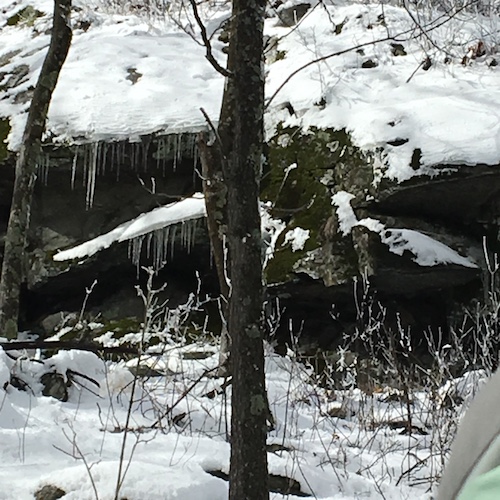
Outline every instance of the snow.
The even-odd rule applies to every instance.
[[[270,215],[270,211],[273,207],[272,202],[266,202],[261,204],[261,220],[262,236],[265,247],[265,254],[263,266],[265,268],[270,260],[274,257],[274,253],[279,237],[286,227],[286,223],[279,219],[274,218]]]
[[[488,20],[465,12],[440,27],[441,14],[428,10],[420,13],[430,39],[415,35],[415,27],[405,9],[379,4],[349,4],[317,5],[295,29],[279,27],[275,16],[266,20],[266,35],[276,38],[281,56],[266,65],[266,97],[271,100],[266,115],[266,133],[271,137],[278,123],[307,130],[313,127],[344,129],[351,133],[354,144],[373,155],[377,175],[401,182],[419,175],[435,176],[446,167],[481,164],[496,165],[500,162],[500,69],[489,65],[498,36],[497,29],[487,30]],[[150,19],[133,12],[105,13],[100,2],[75,1],[74,22],[90,21],[89,29],[76,29],[71,50],[60,77],[49,111],[47,139],[56,143],[137,140],[150,133],[175,134],[207,128],[200,106],[216,124],[225,80],[205,60],[205,51],[170,19]],[[53,483],[67,491],[66,499],[95,499],[91,478],[101,500],[113,499],[124,427],[132,390],[131,364],[104,362],[92,354],[78,351],[61,352],[43,364],[26,355],[14,361],[0,349],[0,485],[0,500],[28,500],[40,485]],[[268,437],[269,443],[286,445],[288,450],[268,454],[270,473],[293,476],[307,492],[322,500],[370,498],[429,500],[429,478],[435,476],[442,458],[435,450],[436,436],[403,436],[383,423],[405,417],[401,404],[385,400],[385,393],[367,395],[355,388],[332,392],[310,382],[314,374],[290,356],[280,357],[268,350],[266,364],[267,385],[277,426]],[[200,376],[217,365],[217,354],[209,347],[204,361],[183,357],[188,348],[171,344],[167,349],[148,352],[143,363],[163,371],[164,375],[141,381],[134,398],[126,455],[127,472],[120,495],[130,499],[227,499],[227,483],[205,472],[212,469],[228,471],[230,449],[225,432],[230,416],[230,392],[207,399],[205,393],[222,387],[224,380]],[[9,149],[19,150],[28,104],[18,97],[35,84],[48,44],[52,0],[0,0],[0,58],[5,57],[0,84],[4,86],[17,67],[24,63],[29,71],[15,89],[1,90],[0,117],[10,117]],[[357,219],[350,203],[355,196],[342,190],[332,197],[343,236],[360,224],[377,233],[393,254],[408,253],[421,266],[447,265],[477,266],[450,248],[424,234],[406,228],[388,228],[375,219]],[[77,247],[55,254],[58,261],[88,257],[116,242],[139,239],[147,233],[205,216],[204,199],[198,195],[151,211]],[[54,369],[64,374],[69,367],[98,381],[100,389],[82,379],[71,387],[68,403],[43,397],[37,379],[43,370]],[[28,4],[46,13],[30,26],[6,26],[6,20]],[[286,223],[263,216],[263,227],[268,235],[267,262]],[[429,395],[420,392],[413,401],[416,423],[425,427]],[[462,66],[461,62],[470,45],[483,39],[490,53]],[[284,237],[294,251],[301,249],[309,236],[303,228],[295,228]],[[6,383],[10,375],[23,373],[31,382],[31,391],[20,391]],[[227,7],[204,14],[214,29],[227,15]],[[393,56],[390,44],[396,39],[405,46],[406,56]],[[213,36],[214,56],[224,65],[223,45]],[[471,376],[455,382],[458,391],[469,390]],[[420,169],[410,165],[415,149],[420,149]],[[338,54],[293,73],[311,61],[334,53]],[[433,64],[427,72],[419,65],[428,54]],[[452,59],[448,64],[435,46],[444,47]],[[161,418],[166,409],[177,404],[170,418]],[[370,59],[377,67],[361,68]],[[346,415],[331,416],[341,407]],[[298,166],[292,162],[286,173]]]
[[[382,175],[401,182],[417,175],[437,175],[441,165],[451,166],[484,164],[497,165],[500,161],[500,69],[490,65],[499,36],[493,26],[499,20],[463,12],[445,23],[442,13],[426,8],[413,13],[426,28],[427,36],[420,36],[411,17],[404,9],[390,5],[349,3],[334,5],[317,4],[294,29],[279,27],[276,15],[266,19],[266,34],[273,41],[266,70],[266,97],[271,100],[266,115],[267,134],[272,136],[278,123],[291,126],[345,129],[351,133],[354,144],[370,152],[381,151]],[[206,123],[200,111],[202,106],[216,124],[225,80],[205,60],[205,51],[168,16],[148,18],[136,11],[120,9],[121,14],[108,14],[100,1],[75,3],[81,10],[74,13],[73,22],[90,21],[89,29],[75,29],[72,47],[63,69],[50,107],[47,136],[53,141],[82,143],[103,140],[138,140],[140,136],[156,132],[169,134],[206,129]],[[21,64],[28,65],[29,72],[16,89],[5,91],[0,103],[0,116],[10,116],[12,128],[8,141],[10,149],[18,150],[24,126],[26,103],[16,101],[16,95],[34,85],[50,37],[45,33],[50,24],[51,2],[0,0],[0,57],[18,51],[2,68],[4,84],[12,71]],[[48,14],[35,21],[33,27],[4,26],[8,17],[29,3]],[[202,12],[211,31],[229,16],[227,7],[219,6]],[[479,40],[486,46],[486,55],[462,64],[462,59]],[[213,54],[224,65],[225,56],[216,34],[212,39]],[[420,168],[414,170],[410,164],[415,149],[421,150]],[[393,56],[391,42],[402,44],[407,55]],[[178,20],[196,37],[192,22],[180,14]],[[428,55],[433,65],[426,71],[420,65]],[[378,65],[372,68],[360,67],[368,60]],[[294,109],[293,115],[285,108],[289,103]],[[134,84],[130,73],[140,76]],[[309,64],[322,57],[327,58],[319,63]],[[388,144],[398,139],[400,145]]]
[[[371,218],[366,218],[358,220],[350,203],[356,196],[344,191],[338,191],[331,199],[336,211],[339,222],[339,226],[343,236],[347,236],[355,226],[365,226],[371,231],[379,234],[382,242],[388,247],[389,251],[401,257],[405,252],[409,252],[413,261],[423,267],[452,264],[470,268],[477,268],[478,266],[468,258],[462,256],[446,245],[424,234],[414,230],[395,228],[387,228],[381,222]]]
[[[206,125],[200,107],[216,120],[218,116],[224,79],[206,62],[204,50],[173,23],[142,19],[133,15],[109,15],[95,10],[84,2],[74,2],[83,10],[73,15],[73,23],[79,20],[90,21],[91,25],[87,31],[80,29],[75,30],[70,51],[62,71],[50,106],[48,127],[48,135],[56,142],[92,142],[102,140],[138,140],[140,136],[156,132],[177,133],[203,129]],[[34,85],[50,39],[46,34],[32,35],[29,29],[3,26],[0,35],[0,56],[11,51],[22,51],[11,62],[2,68],[7,73],[19,64],[28,64],[31,72],[17,90],[24,90]],[[27,106],[15,104],[14,95],[10,93],[0,104],[0,116],[11,116],[12,131],[9,137],[9,148],[18,150],[27,114],[19,112]],[[15,13],[28,3],[51,14],[35,21],[34,27],[43,32],[49,25],[53,7],[49,1],[42,5],[28,1],[18,2],[15,11],[10,0],[1,0],[0,7]],[[214,52],[223,64],[225,56],[220,50],[221,44],[215,41]],[[141,75],[135,84],[128,77],[131,71]],[[5,22],[9,15],[0,15],[0,27]]]
[[[284,28],[268,28],[268,33],[280,38],[277,50],[285,52],[285,57],[268,66],[267,95],[271,98],[291,74],[311,61],[330,54],[343,53],[307,67],[291,78],[272,101],[269,124],[271,133],[275,124],[282,120],[289,126],[345,129],[351,133],[355,144],[368,151],[384,148],[385,176],[402,182],[416,175],[435,174],[434,165],[474,165],[480,163],[496,166],[500,161],[500,73],[497,67],[488,67],[485,59],[463,66],[460,62],[471,44],[483,39],[493,55],[498,35],[494,29],[488,39],[485,20],[478,16],[462,16],[438,28],[443,19],[438,12],[419,11],[417,16],[426,25],[429,38],[436,46],[446,47],[452,59],[448,65],[444,63],[444,55],[434,48],[424,50],[425,42],[414,36],[411,19],[403,9],[387,5],[351,5],[328,7],[328,15],[320,5],[302,21],[297,29],[290,33]],[[421,149],[421,167],[416,173],[410,166],[413,150]],[[391,45],[395,40],[406,48],[407,56],[392,56]],[[429,70],[417,69],[429,53],[433,64]],[[379,65],[373,68],[362,68],[361,64],[370,59]],[[401,138],[408,141],[398,147],[387,143]],[[283,108],[288,102],[296,112],[292,115]],[[342,26],[340,34],[334,35],[335,26]],[[362,52],[348,49],[359,46]]]
[[[292,251],[295,252],[303,249],[306,242],[310,236],[310,231],[304,229],[297,227],[292,230],[288,231],[285,235],[283,246],[291,242]]]
[[[381,235],[382,242],[388,246],[390,251],[398,255],[403,255],[404,251],[409,251],[413,256],[413,260],[421,266],[433,266],[443,264],[454,264],[471,268],[476,268],[478,267],[467,258],[461,256],[456,252],[447,246],[433,239],[426,235],[413,230],[405,229],[386,229]]]
[[[300,482],[302,490],[321,500],[375,498],[424,500],[430,498],[427,480],[439,461],[430,435],[400,436],[400,429],[390,429],[385,422],[404,418],[404,407],[385,391],[368,396],[355,389],[331,391],[314,384],[312,370],[295,360],[292,351],[285,357],[278,356],[267,347],[265,365],[271,409],[276,421],[276,429],[269,433],[268,444],[278,449],[268,454],[270,473],[289,476]],[[21,391],[11,386],[0,388],[0,481],[10,487],[0,490],[0,500],[27,500],[33,498],[33,492],[43,484],[53,484],[65,490],[67,499],[83,500],[95,498],[91,477],[101,500],[114,499],[125,418],[130,403],[132,376],[125,366],[135,366],[137,362],[104,362],[92,353],[77,351],[61,352],[43,363],[27,359],[16,361],[6,357],[0,349],[0,372],[43,371],[51,367],[63,373],[70,368],[90,377],[100,384],[100,389],[82,377],[69,389],[69,401],[64,403],[41,395],[39,386],[32,385],[32,391]],[[226,419],[230,418],[230,388],[225,396],[221,388],[225,380],[201,375],[217,365],[218,356],[213,346],[197,343],[196,350],[206,353],[206,359],[192,359],[182,355],[195,348],[170,341],[160,354],[156,354],[156,370],[164,370],[165,375],[138,380],[133,403],[124,464],[128,468],[120,495],[131,500],[154,499],[186,499],[221,500],[227,498],[227,482],[206,473],[211,470],[229,471],[230,446],[226,438]],[[414,425],[424,425],[428,395],[417,393],[414,400]],[[339,408],[343,410],[338,417],[328,415]],[[286,498],[279,494],[270,494],[273,500]],[[168,407],[174,407],[170,415],[162,418]],[[206,393],[217,391],[215,397],[207,398]],[[162,426],[154,425],[160,419]]]
[[[196,193],[192,196],[184,199],[178,202],[174,202],[165,206],[159,207],[149,212],[142,214],[136,218],[120,225],[106,234],[97,237],[75,247],[56,253],[53,258],[56,261],[63,261],[82,258],[91,256],[101,250],[108,248],[115,242],[122,242],[134,239],[156,230],[165,228],[175,224],[184,223],[190,220],[205,217],[206,214],[204,196],[200,193]]]
[[[357,218],[351,206],[350,201],[355,198],[355,196],[345,191],[340,191],[332,196],[332,205],[336,206],[337,218],[338,216],[340,230],[344,236],[350,234],[351,230],[358,222]]]

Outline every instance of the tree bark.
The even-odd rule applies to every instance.
[[[41,151],[41,142],[46,122],[49,106],[60,72],[69,50],[72,34],[70,23],[71,0],[55,0],[51,42],[40,73],[29,110],[21,147],[17,158],[15,183],[5,244],[0,284],[0,334],[12,338],[17,337],[20,288],[25,276],[25,252],[30,215],[30,210],[37,170],[37,164]]]
[[[229,376],[230,341],[227,322],[228,318],[228,302],[229,298],[228,271],[226,264],[226,255],[224,245],[224,236],[226,228],[225,214],[227,194],[227,187],[223,179],[222,166],[222,157],[221,144],[216,143],[208,144],[207,133],[200,133],[198,140],[202,170],[203,189],[207,215],[207,225],[212,254],[217,273],[220,290],[220,302],[219,306],[222,323],[220,337],[219,366],[218,376]]]
[[[230,489],[229,500],[260,500],[269,499],[266,444],[268,409],[265,385],[262,316],[263,286],[262,282],[261,227],[259,204],[260,179],[263,148],[264,82],[263,65],[263,31],[265,7],[265,0],[233,0],[232,20],[228,64],[230,76],[227,80],[219,128],[223,155],[222,168],[227,190],[226,212],[227,216],[227,238],[230,267],[229,328],[231,344],[232,397]]]

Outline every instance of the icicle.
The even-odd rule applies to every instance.
[[[154,263],[155,267],[155,270],[160,270],[164,263],[166,262],[167,258],[166,259],[168,245],[169,233],[169,227],[167,227],[162,229],[155,231],[155,243],[156,241],[155,250],[156,250]]]
[[[120,173],[120,169],[125,160],[125,144],[124,142],[120,142],[118,143],[117,152],[117,161],[116,180],[119,181]]]
[[[147,236],[146,255],[146,256],[148,259],[152,256],[151,249],[152,245],[151,244],[153,240],[153,234],[155,233],[148,233]]]
[[[78,152],[79,146],[77,145],[75,149],[75,151],[72,164],[71,175],[71,190],[74,190],[76,175],[77,164],[78,156]]]
[[[185,224],[183,221],[180,225],[181,231],[180,240],[181,248],[184,248],[185,246]]]
[[[50,160],[48,155],[42,153],[38,156],[37,165],[37,176],[42,184],[46,186],[48,182],[48,171],[50,163]]]
[[[111,164],[110,171],[112,172],[115,166],[115,164],[116,158],[115,160],[116,152],[116,142],[112,142],[110,146],[111,148]]]
[[[133,143],[131,144],[132,148],[132,164],[133,170],[137,172],[138,170],[139,147],[139,143]]]
[[[175,242],[177,230],[177,225],[174,225],[172,229],[172,234],[170,238],[170,257],[172,261],[174,254],[174,252]]]
[[[129,243],[129,256],[131,256],[132,263],[136,266],[136,270],[137,278],[139,277],[140,266],[140,262],[142,250],[142,246],[144,238],[144,235],[131,239]]]
[[[90,145],[86,144],[83,147],[84,151],[83,160],[83,171],[82,182],[83,186],[86,186],[87,182],[87,167],[89,150],[89,146]]]
[[[187,252],[189,254],[194,245],[195,238],[197,227],[197,220],[190,220],[183,223],[184,228],[184,236],[182,242],[183,247]]]
[[[88,171],[87,178],[86,201],[86,206],[87,210],[92,208],[94,199],[95,189],[96,176],[97,172],[97,161],[99,153],[99,144],[97,141],[93,146],[93,153],[89,159]]]
[[[148,168],[148,158],[150,146],[150,141],[146,142],[147,143],[142,144],[142,155],[143,171],[146,172]]]
[[[162,233],[162,230],[158,230],[154,232],[154,243],[153,262],[154,270],[157,271],[160,269],[160,264],[162,251],[161,250],[162,247],[161,242],[162,244],[160,233]]]
[[[168,250],[168,246],[170,238],[170,232],[171,228],[169,226],[164,229],[164,231],[162,237],[163,237],[162,246],[162,261],[166,261],[167,260]]]
[[[105,175],[106,169],[107,156],[108,148],[108,143],[104,142],[103,141],[101,145],[100,166],[100,173],[101,175]]]
[[[174,136],[174,141],[173,162],[173,171],[175,172],[177,168],[178,159],[182,157],[181,148],[181,134],[177,134],[179,135]]]

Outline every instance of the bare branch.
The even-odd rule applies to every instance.
[[[189,0],[190,3],[193,10],[193,14],[200,29],[201,36],[206,49],[206,58],[211,64],[217,72],[226,77],[230,77],[232,73],[225,68],[221,66],[215,58],[212,52],[211,42],[210,41],[207,34],[206,29],[201,19],[196,2],[196,0]]]

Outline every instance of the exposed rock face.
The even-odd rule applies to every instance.
[[[52,257],[56,252],[94,238],[143,213],[191,194],[201,186],[193,164],[194,135],[148,138],[139,144],[122,143],[90,145],[68,148],[47,148],[47,157],[43,159],[33,201],[29,241],[29,253],[26,289],[23,294],[23,328],[39,329],[45,316],[62,311],[80,311],[88,289],[98,280],[89,297],[86,310],[98,314],[107,321],[132,316],[143,317],[143,306],[134,288],[136,284],[145,284],[140,269],[133,265],[127,243],[113,246],[90,258],[72,262],[55,262]],[[204,225],[201,221],[196,227],[194,247],[189,249],[180,244],[181,231],[168,243],[173,252],[158,280],[169,284],[163,298],[168,298],[173,306],[183,301],[196,286],[195,270],[199,269],[202,279],[207,271],[210,275],[209,245],[204,229]],[[0,179],[0,239],[4,236],[7,224],[13,181],[13,165],[3,164]],[[151,265],[151,259],[146,258],[147,249],[144,243],[142,265]],[[213,281],[207,278],[208,287]]]
[[[366,278],[383,306],[389,323],[397,320],[416,333],[431,327],[447,328],[447,319],[457,301],[466,301],[479,293],[484,270],[483,237],[487,236],[490,251],[497,251],[500,179],[500,169],[486,166],[440,167],[442,173],[436,177],[418,176],[399,184],[380,175],[376,157],[380,152],[366,153],[353,145],[347,132],[311,129],[308,133],[295,129],[280,128],[269,144],[267,171],[262,186],[262,198],[270,202],[272,216],[283,221],[286,226],[277,239],[274,255],[265,269],[269,296],[280,298],[285,318],[292,321],[294,329],[303,331],[303,338],[326,348],[357,326],[361,283]],[[42,165],[34,201],[29,242],[28,284],[23,296],[23,327],[50,330],[60,320],[60,310],[79,314],[88,288],[97,280],[85,309],[109,321],[143,317],[142,305],[133,287],[140,282],[126,243],[117,244],[79,262],[53,262],[54,252],[94,238],[153,208],[194,192],[200,185],[195,169],[194,136],[167,138],[147,137],[140,143],[101,144],[48,150],[47,160]],[[199,223],[194,244],[189,252],[174,241],[175,251],[158,278],[169,283],[164,297],[174,306],[182,302],[196,286],[195,271],[199,269],[204,287],[215,294],[217,286],[204,225]],[[0,234],[5,233],[14,172],[6,159],[0,179]],[[419,254],[415,241],[436,246],[436,252]],[[294,244],[293,234],[308,234],[301,244]],[[283,321],[283,335],[288,336],[289,321]],[[333,202],[343,193],[344,205]],[[141,265],[149,263],[144,250]]]
[[[264,187],[264,197],[273,203],[272,213],[286,222],[286,227],[278,239],[274,256],[266,270],[271,293],[282,298],[282,304],[290,310],[284,315],[295,321],[296,331],[312,332],[323,348],[336,342],[339,331],[347,332],[354,327],[358,313],[354,300],[354,284],[367,278],[386,311],[386,318],[404,318],[404,326],[417,333],[431,327],[447,327],[447,317],[457,300],[468,300],[481,289],[481,276],[485,268],[483,252],[483,237],[488,236],[489,251],[497,251],[498,196],[500,189],[500,169],[486,166],[440,167],[442,174],[435,177],[419,176],[399,184],[378,175],[376,162],[379,152],[365,153],[358,150],[345,132],[322,130],[305,133],[295,129],[279,129],[277,134],[270,142],[270,172]],[[295,251],[286,239],[287,232],[298,227],[311,231],[310,236],[301,251]],[[326,320],[331,303],[336,305],[338,323]],[[341,192],[346,202],[337,206],[331,197]],[[301,327],[300,317],[306,321]]]

